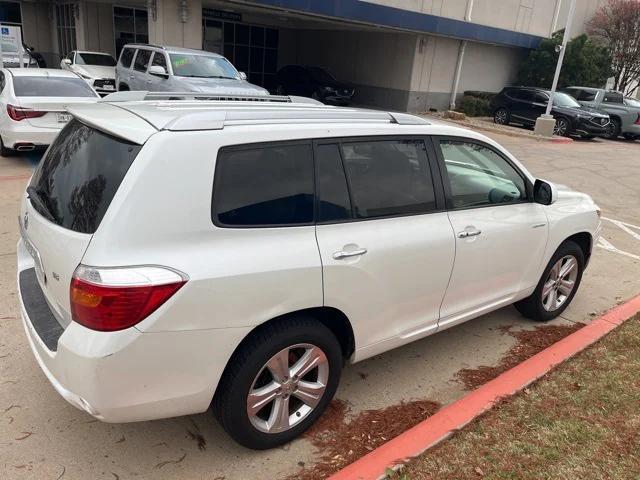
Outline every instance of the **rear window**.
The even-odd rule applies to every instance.
[[[223,149],[218,156],[214,185],[212,212],[213,221],[216,225],[237,227],[274,226],[309,224],[313,222],[314,187],[312,150],[310,144],[288,144],[236,149]]]
[[[97,95],[89,85],[83,80],[79,78],[69,77],[41,76],[15,76],[13,80],[14,91],[16,96],[21,97],[96,97]]]
[[[42,204],[49,211],[39,213],[52,218],[57,225],[81,233],[94,233],[98,227],[125,175],[141,148],[141,146],[116,138],[92,128],[76,120],[72,120],[59,134],[34,174],[30,185],[36,190]],[[39,202],[31,202],[37,210]]]

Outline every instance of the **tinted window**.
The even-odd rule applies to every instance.
[[[594,91],[580,90],[577,97],[576,98],[581,101],[595,101],[597,95],[597,91]],[[575,96],[572,91],[571,94]]]
[[[314,191],[312,150],[309,144],[277,145],[238,150],[234,149],[222,150],[218,157],[214,186],[212,212],[214,223],[231,226],[288,225],[312,223],[313,219],[313,205]]]
[[[68,229],[84,233],[94,233],[102,219],[125,175],[141,147],[106,134],[85,125],[73,119],[58,135],[32,178],[31,185],[37,189],[39,195],[56,224]]]
[[[124,67],[129,68],[131,67],[131,62],[132,62],[135,50],[131,48],[124,48],[120,57],[120,65]]]
[[[507,94],[511,97],[518,100],[527,101],[531,101],[533,98],[533,92],[529,90],[510,90]]]
[[[134,65],[134,69],[138,71],[142,71],[142,72],[146,71],[151,55],[152,51],[140,49],[137,54],[135,58]]]
[[[341,159],[339,147],[335,144],[329,145],[319,145],[316,149],[316,158],[318,173],[317,179],[318,211],[318,219],[320,222],[342,220],[351,218],[351,207],[346,179]]]
[[[77,77],[36,76],[15,76],[13,80],[14,91],[16,96],[23,97],[96,97],[97,95],[85,81]]]
[[[454,208],[461,208],[497,204],[518,201],[526,199],[525,181],[510,164],[501,156],[491,149],[476,143],[454,140],[441,140],[440,144],[450,182],[452,199]]]
[[[167,65],[165,55],[159,52],[155,52],[153,58],[151,66],[160,66],[164,68],[166,72],[167,70]]]
[[[343,157],[344,165],[349,181],[355,216],[359,218],[369,218],[396,215],[414,214],[427,212],[435,208],[435,197],[424,143],[420,140],[387,140],[343,144]]]
[[[623,104],[624,102],[624,98],[622,94],[615,92],[607,92],[604,96],[603,102],[608,103]]]
[[[544,94],[539,92],[535,92],[534,95],[534,102],[540,103],[547,104],[549,100],[549,98],[548,96]]]

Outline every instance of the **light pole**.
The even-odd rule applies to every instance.
[[[558,81],[562,66],[567,44],[571,37],[571,28],[575,10],[576,0],[571,0],[566,26],[564,31],[562,44],[560,50],[552,85],[549,100],[544,114],[537,118],[534,131],[535,134],[550,137],[553,135],[555,124],[555,120],[550,113],[552,108],[553,98],[556,91]]]

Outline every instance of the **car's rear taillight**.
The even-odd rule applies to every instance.
[[[640,114],[639,112],[636,120],[634,123],[636,125],[640,125]]]
[[[118,267],[103,268],[80,265],[74,273],[70,287],[70,295],[71,311],[73,320],[90,329],[101,331],[115,331],[128,328],[140,322],[160,307],[186,283],[187,276],[172,269],[156,266]]]
[[[7,104],[7,112],[10,118],[16,121],[19,121],[30,118],[35,118],[44,116],[48,112],[44,111],[34,110],[26,108],[18,107],[13,105]]]

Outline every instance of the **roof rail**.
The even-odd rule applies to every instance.
[[[247,101],[288,103],[295,102],[321,105],[321,103],[312,99],[307,99],[303,97],[295,97],[272,95],[254,95],[232,94],[211,94],[199,92],[160,92],[138,91],[123,91],[111,93],[105,96],[99,101],[106,102],[122,102],[152,100],[206,100],[229,101]]]

